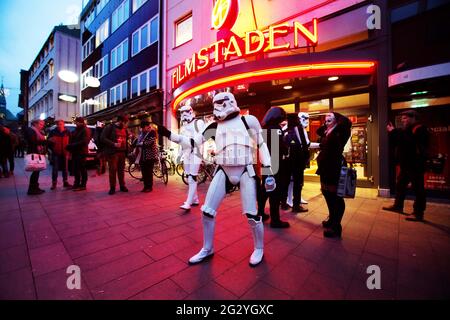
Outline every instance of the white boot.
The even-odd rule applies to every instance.
[[[249,263],[251,267],[254,267],[258,265],[262,261],[264,254],[264,226],[262,222],[263,221],[256,221],[252,219],[248,219],[249,224],[250,224],[253,237],[254,241],[254,251],[251,256],[250,259]]]
[[[197,192],[197,182],[191,177],[193,176],[189,176],[188,179],[189,187],[187,201],[186,199],[185,203],[179,207],[185,210],[190,210]]]
[[[199,200],[197,192],[194,197],[194,199],[192,203],[192,206],[198,206],[199,204]]]
[[[201,250],[195,255],[189,259],[189,264],[197,264],[203,261],[214,254],[213,243],[214,232],[215,226],[215,219],[203,216],[202,220],[203,226],[203,246]]]

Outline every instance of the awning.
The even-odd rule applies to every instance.
[[[162,89],[157,89],[136,98],[127,101],[115,106],[104,109],[89,115],[85,117],[89,124],[94,124],[98,121],[105,122],[111,121],[117,116],[121,114],[133,115],[142,112],[147,112],[152,113],[162,111]]]

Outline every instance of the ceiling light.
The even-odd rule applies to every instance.
[[[292,85],[287,85],[283,87],[283,89],[288,90],[292,89],[293,88]]]
[[[75,96],[68,95],[64,94],[60,94],[58,97],[58,99],[64,101],[73,103],[77,101],[77,97]]]
[[[411,93],[411,96],[422,95],[426,94],[429,92],[427,91],[417,91],[419,92],[415,92]]]
[[[336,76],[332,76],[334,77],[330,77],[329,76],[328,81],[336,81],[340,78]]]

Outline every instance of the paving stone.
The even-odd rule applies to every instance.
[[[58,243],[35,249],[30,250],[30,257],[32,268],[33,274],[35,277],[54,271],[73,265],[73,261],[69,255],[61,242]]]

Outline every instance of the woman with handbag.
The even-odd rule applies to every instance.
[[[325,124],[316,131],[320,139],[320,152],[317,158],[318,168],[316,174],[320,175],[321,189],[326,201],[329,213],[329,219],[321,223],[325,226],[324,237],[340,237],[342,233],[342,228],[341,223],[345,210],[345,203],[343,197],[337,195],[337,191],[342,165],[344,160],[343,155],[343,150],[351,134],[351,129],[352,123],[348,118],[336,112],[326,114]]]
[[[42,155],[45,162],[45,151],[47,143],[45,135],[43,131],[45,124],[44,120],[33,120],[31,123],[31,127],[28,127],[25,131],[25,138],[27,142],[27,156],[36,155]],[[32,171],[29,182],[28,195],[38,195],[43,193],[46,191],[39,188],[39,177],[40,171]]]

